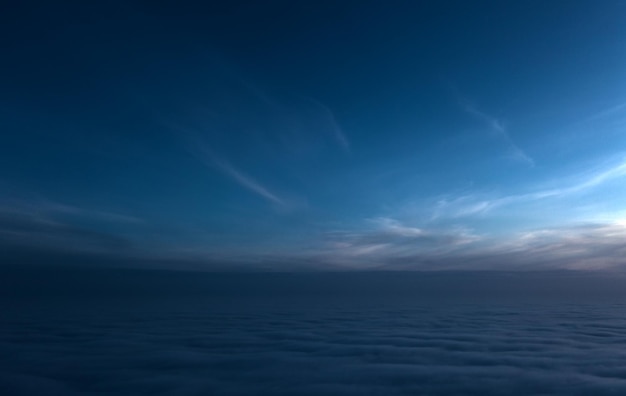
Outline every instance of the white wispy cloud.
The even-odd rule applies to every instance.
[[[513,158],[518,161],[523,162],[531,166],[535,165],[535,160],[531,157],[514,142],[509,133],[508,129],[503,121],[478,109],[467,101],[460,101],[461,105],[466,112],[487,125],[492,132],[504,142],[505,142],[509,149]]]
[[[349,140],[340,126],[334,114],[330,108],[314,98],[308,97],[302,97],[309,102],[319,111],[320,115],[328,125],[329,130],[332,135],[334,140],[339,144],[342,149],[349,153],[351,150],[351,144]]]
[[[388,217],[378,217],[370,220],[371,223],[376,225],[378,229],[388,233],[393,234],[400,236],[407,237],[418,237],[423,236],[427,233],[423,229],[415,227],[406,226],[399,221]]]
[[[514,237],[495,244],[492,248],[486,250],[482,253],[487,256],[494,253],[504,254],[519,257],[515,260],[528,265],[572,269],[603,269],[626,265],[626,226],[618,222],[578,224],[560,227],[539,229],[519,233]]]
[[[41,207],[47,211],[70,215],[79,216],[87,218],[93,218],[98,220],[118,223],[137,224],[144,223],[144,220],[135,216],[123,213],[115,212],[93,209],[89,209],[72,205],[50,202],[49,201],[44,204]]]
[[[213,163],[226,175],[243,187],[252,192],[272,203],[280,205],[287,205],[286,202],[257,181],[235,168],[229,163],[223,160],[213,159]]]
[[[585,121],[589,122],[590,121],[595,121],[616,115],[621,113],[626,112],[626,102],[624,102],[601,110],[594,114],[588,117]]]
[[[352,266],[380,265],[391,258],[409,256],[417,254],[443,254],[447,252],[452,252],[479,240],[481,238],[468,230],[458,227],[453,227],[445,229],[425,229],[404,224],[399,220],[387,217],[379,217],[365,221],[364,227],[357,230],[332,232],[327,235],[326,247],[317,250],[333,260],[338,260]],[[362,260],[353,264],[352,259]]]
[[[0,247],[19,247],[26,250],[37,249],[48,249],[71,252],[123,252],[127,254],[135,245],[135,240],[129,236],[146,225],[143,219],[128,214],[98,209],[88,208],[51,201],[42,197],[34,198],[23,198],[0,201]]]
[[[50,222],[59,217],[88,219],[94,221],[129,225],[132,224],[141,224],[145,223],[144,219],[131,214],[101,209],[80,206],[54,201],[41,196],[35,197],[16,197],[12,199],[0,201],[0,214],[7,214],[24,216],[42,221]]]
[[[378,228],[349,232],[332,233],[326,247],[319,249],[316,258],[321,261],[356,269],[417,270],[534,270],[561,269],[591,270],[608,269],[626,269],[626,224],[618,222],[569,224],[562,227],[542,228],[501,236],[478,235],[461,228],[452,228],[440,230],[427,230],[408,227],[393,219],[380,218]]]
[[[290,206],[288,202],[273,192],[256,180],[235,167],[230,163],[214,154],[210,148],[202,144],[198,144],[196,148],[200,153],[202,162],[208,166],[216,169],[244,188],[271,203],[285,207]]]
[[[581,177],[570,178],[569,184],[553,188],[542,189],[525,193],[489,198],[468,194],[452,198],[448,197],[439,199],[432,210],[431,220],[444,217],[462,217],[480,214],[505,206],[547,199],[557,199],[587,192],[613,180],[626,176],[626,159],[618,163],[588,172],[585,176]]]

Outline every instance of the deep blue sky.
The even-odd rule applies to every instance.
[[[0,65],[0,244],[10,258],[83,257],[159,266],[191,265],[195,268],[242,268],[285,270],[342,268],[427,269],[472,269],[617,268],[626,263],[626,1],[367,1],[143,2],[20,2],[2,10],[3,60]]]

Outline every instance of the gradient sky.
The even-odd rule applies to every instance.
[[[195,268],[295,270],[307,269],[616,269],[626,264],[626,1],[368,1],[139,2],[17,2],[2,12],[3,60],[0,64],[0,244],[9,260],[85,257],[126,265],[191,266]]]

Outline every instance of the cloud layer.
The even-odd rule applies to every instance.
[[[217,309],[206,302],[186,301],[116,305],[112,301],[89,307],[72,304],[4,310],[0,338],[0,388],[6,396],[39,394],[56,395],[124,394],[141,395],[373,395],[622,395],[626,390],[626,355],[622,348],[626,326],[620,306],[603,304],[589,305],[471,305],[459,306],[410,304],[399,308],[361,309],[352,307],[316,309],[305,305],[264,307],[239,305],[237,309]]]
[[[82,212],[76,220],[54,212],[5,211],[0,213],[0,246],[6,253],[6,265],[27,262],[35,264],[60,263],[66,261],[90,263],[97,262],[105,266],[151,267],[160,268],[232,271],[249,270],[265,271],[356,270],[370,269],[424,271],[451,270],[519,270],[524,271],[562,269],[591,270],[621,270],[626,268],[626,223],[622,221],[586,223],[573,223],[566,226],[538,228],[498,235],[483,233],[459,226],[435,227],[416,227],[389,217],[374,218],[352,229],[328,231],[303,241],[301,249],[257,251],[253,249],[237,252],[209,246],[184,249],[174,244],[147,245],[135,236],[123,234],[113,230],[105,232],[83,225],[85,216]],[[116,216],[113,223],[119,222]]]
[[[319,259],[347,267],[404,270],[545,270],[553,269],[604,270],[624,269],[626,265],[626,223],[582,223],[559,227],[537,229],[503,235],[479,234],[461,227],[425,229],[407,226],[389,218],[374,219],[374,227],[357,231],[329,233],[325,252],[318,255]]]

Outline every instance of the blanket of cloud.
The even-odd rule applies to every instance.
[[[617,282],[606,284],[611,293],[599,293],[601,281],[590,275],[567,275],[529,274],[337,274],[319,275],[259,274],[255,275],[177,274],[74,274],[72,279],[86,284],[85,289],[67,288],[69,272],[57,274],[56,280],[65,276],[65,295],[50,287],[37,298],[4,293],[0,309],[0,395],[425,395],[626,395],[626,299]],[[123,290],[136,283],[145,285],[134,297]],[[93,292],[88,276],[108,285]],[[482,299],[470,299],[480,287],[486,290]],[[10,281],[24,284],[15,273]],[[199,293],[203,281],[208,289]],[[44,279],[56,279],[44,273]]]

